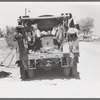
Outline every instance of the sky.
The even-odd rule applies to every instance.
[[[19,16],[24,16],[25,14],[25,8],[27,8],[27,16],[28,15],[30,15],[30,17],[35,17],[46,14],[58,16],[62,14],[60,13],[72,13],[73,17],[75,20],[76,21],[80,19],[81,18],[90,17],[94,19],[94,27],[95,25],[94,32],[95,34],[100,36],[100,32],[99,34],[100,29],[99,27],[100,21],[99,23],[100,19],[99,20],[100,16],[100,12],[99,14],[100,6],[100,2],[0,2],[0,28],[5,29],[6,25],[11,26],[17,26],[17,20]],[[28,11],[29,9],[30,11],[29,13]]]

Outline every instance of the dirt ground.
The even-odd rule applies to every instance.
[[[10,66],[8,66],[11,59],[15,51],[12,52],[8,59],[4,62],[4,66],[0,66],[0,71],[6,72],[10,74],[8,75],[0,78],[0,97],[11,98],[11,97],[22,98],[43,98],[47,97],[48,98],[92,98],[92,97],[96,98],[100,97],[100,44],[98,43],[80,42],[80,57],[78,66],[78,70],[79,74],[77,78],[71,78],[73,77],[68,78],[64,77],[60,70],[59,69],[55,69],[47,72],[42,70],[37,70],[36,72],[36,76],[34,79],[34,80],[21,81],[19,71],[19,66],[18,68],[15,64],[16,60],[16,55],[14,58]],[[5,40],[0,40],[0,63],[2,62],[10,51],[10,49],[9,49],[4,41]]]

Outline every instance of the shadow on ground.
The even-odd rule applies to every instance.
[[[9,77],[11,73],[10,72],[0,71],[0,78],[2,78]]]
[[[78,79],[79,81],[80,77],[80,73],[78,72],[76,77],[71,76],[67,77],[64,76],[62,70],[60,68],[56,68],[49,71],[46,71],[42,69],[39,69],[35,70],[35,75],[34,79],[29,79],[25,81],[37,80],[41,81],[44,80],[48,80],[61,79],[61,80],[68,79],[66,80],[74,79]]]

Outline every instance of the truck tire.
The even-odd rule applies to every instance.
[[[28,69],[28,77],[29,79],[33,79],[34,77],[34,69]]]
[[[76,77],[78,73],[77,70],[77,63],[74,63],[73,67],[71,67],[71,74],[72,76]]]
[[[64,67],[63,70],[63,72],[66,77],[70,76],[70,67]]]
[[[21,79],[23,80],[27,79],[27,70],[24,69],[24,67],[20,67],[20,71]]]

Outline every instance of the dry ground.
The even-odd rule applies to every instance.
[[[97,98],[99,97],[100,99],[100,44],[98,43],[80,42],[80,58],[78,66],[78,72],[80,73],[77,79],[73,78],[68,78],[64,77],[60,70],[52,70],[48,72],[42,71],[44,70],[39,70],[36,72],[37,76],[34,80],[21,81],[19,73],[19,69],[15,64],[16,57],[13,61],[10,66],[11,67],[7,67],[11,58],[14,53],[14,50],[12,53],[9,57],[4,64],[6,66],[1,66],[0,69],[2,71],[9,72],[11,73],[9,77],[1,78],[0,79],[0,97],[18,97],[27,98],[25,97],[34,98],[44,98],[46,97],[55,98],[59,97],[64,98],[80,98],[78,97],[85,98],[90,98],[94,97]],[[6,48],[6,43],[2,40],[0,40],[0,62],[4,61],[3,60],[10,51],[10,49]]]

